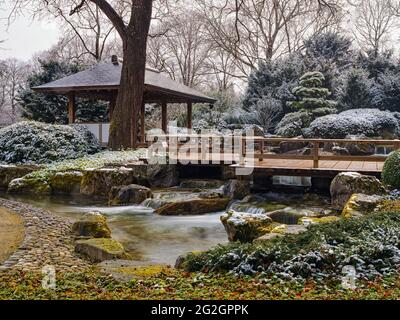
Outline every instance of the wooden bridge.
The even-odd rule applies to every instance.
[[[400,140],[381,140],[373,139],[369,140],[341,139],[309,139],[287,138],[269,138],[254,136],[248,136],[188,135],[166,135],[162,137],[171,160],[185,164],[221,165],[225,164],[237,168],[253,168],[255,172],[261,173],[265,175],[279,175],[325,177],[333,177],[340,172],[347,171],[352,171],[379,176],[381,172],[388,153],[394,150],[400,149]],[[348,153],[348,148],[358,150]],[[281,147],[286,144],[286,151]],[[171,145],[176,147],[171,149]]]

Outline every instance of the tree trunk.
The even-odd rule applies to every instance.
[[[130,22],[126,29],[126,32],[123,38],[123,62],[120,85],[115,108],[112,116],[110,128],[109,147],[114,150],[129,148],[134,148],[138,145],[137,136],[139,117],[143,99],[146,61],[146,52],[147,40],[151,18],[152,4],[152,0],[132,0],[132,10]]]

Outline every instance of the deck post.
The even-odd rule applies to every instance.
[[[145,143],[145,105],[144,100],[141,107],[140,130],[140,142],[143,146]]]
[[[69,124],[73,124],[75,121],[75,95],[72,93],[71,92],[68,96],[68,122]]]
[[[162,129],[165,134],[167,134],[167,105],[166,101],[162,101],[162,116],[161,123]]]
[[[192,102],[187,102],[187,127],[188,129],[192,129]]]
[[[313,142],[313,166],[314,168],[318,168],[319,164],[319,142]]]

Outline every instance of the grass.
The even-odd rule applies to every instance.
[[[41,284],[42,278],[41,274],[16,272],[0,273],[0,300],[9,299],[25,300],[30,299],[54,299],[67,300],[71,299],[84,300],[107,300],[176,299],[210,299],[214,300],[225,299],[235,300],[242,299],[258,300],[295,299],[386,299],[400,299],[400,279],[398,275],[370,282],[364,281],[359,283],[358,289],[352,290],[345,289],[336,281],[328,282],[322,285],[311,281],[304,284],[293,282],[266,282],[262,279],[247,277],[238,278],[227,274],[211,274],[183,272],[169,268],[163,268],[158,272],[144,273],[140,270],[136,275],[132,274],[132,279],[128,281],[118,281],[109,275],[102,274],[95,270],[75,274],[69,273],[57,274],[56,289],[43,289]]]

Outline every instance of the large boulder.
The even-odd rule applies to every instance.
[[[177,166],[173,164],[148,164],[147,167],[147,175],[148,185],[153,188],[166,188],[178,185],[179,183],[179,178],[177,168]]]
[[[344,172],[337,175],[333,180],[330,187],[331,199],[333,207],[338,210],[342,210],[344,206],[353,193],[360,193],[368,195],[382,195],[386,193],[385,189],[381,182],[374,176],[362,175],[356,172]]]
[[[272,229],[271,232],[265,234],[253,240],[253,243],[257,244],[261,244],[269,241],[275,238],[284,236],[284,235],[288,234],[293,235],[301,233],[307,230],[307,227],[303,225],[281,225]]]
[[[129,184],[133,183],[133,170],[130,168],[121,167],[123,168],[110,168],[92,169],[88,169],[84,171],[81,183],[80,192],[81,194],[89,196],[102,197],[107,197],[113,186],[129,185]]]
[[[384,197],[376,195],[369,195],[357,193],[351,196],[345,205],[342,211],[342,216],[346,218],[359,217],[371,212],[372,212],[381,204],[384,199]]]
[[[109,196],[109,204],[113,205],[128,204],[139,204],[148,198],[152,198],[152,193],[150,189],[144,186],[133,184],[125,186],[116,186],[111,189]]]
[[[57,172],[51,177],[50,182],[51,187],[54,194],[80,194],[80,189],[81,181],[83,176],[82,172],[78,171],[67,171],[63,172]]]
[[[274,223],[271,218],[264,214],[255,214],[243,212],[238,212],[233,210],[229,210],[229,211],[221,216],[220,219],[227,233],[229,241],[250,242],[259,237],[271,231],[269,227]]]
[[[107,218],[99,212],[93,211],[95,212],[90,212],[86,214],[79,220],[74,223],[72,227],[72,231],[74,235],[79,237],[102,238],[111,238],[111,231],[107,223]]]
[[[230,180],[224,185],[223,190],[223,192],[226,197],[231,197],[229,198],[241,200],[242,199],[246,196],[250,194],[250,181],[248,180]]]
[[[11,181],[17,178],[20,178],[30,173],[39,169],[39,167],[34,165],[0,165],[0,189],[7,189],[8,186]]]
[[[7,192],[10,193],[28,194],[45,195],[50,195],[52,192],[51,186],[48,180],[44,178],[34,177],[27,175],[25,177],[19,178],[13,180],[9,183]]]
[[[195,215],[221,211],[225,210],[230,200],[227,198],[203,198],[205,199],[197,198],[186,200],[168,202],[155,210],[155,213],[162,215]]]
[[[122,244],[117,241],[113,239],[107,238],[93,238],[86,240],[80,240],[76,242],[75,247],[75,252],[83,255],[89,260],[94,263],[102,262],[106,260],[123,259],[130,257],[126,253]]]

